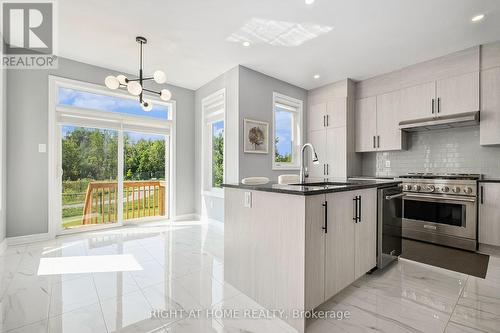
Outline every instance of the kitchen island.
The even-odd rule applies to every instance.
[[[303,185],[291,185],[269,184],[253,186],[238,184],[225,184],[225,280],[269,310],[284,311],[282,319],[299,332],[306,332],[306,317],[302,313],[314,309],[376,266],[377,230],[377,188],[398,185],[395,181],[364,180],[323,183],[310,183]]]

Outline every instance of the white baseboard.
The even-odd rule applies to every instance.
[[[191,213],[192,214],[188,214],[178,215],[172,218],[173,221],[193,220],[198,220],[200,219],[200,215],[199,214]]]
[[[2,255],[5,251],[7,247],[7,238],[3,238],[5,239],[1,242],[0,243],[0,255]]]
[[[7,242],[7,245],[18,245],[31,243],[36,242],[49,240],[51,238],[49,233],[41,233],[39,234],[27,235],[23,236],[11,237],[6,238]]]

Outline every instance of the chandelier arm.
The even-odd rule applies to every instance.
[[[156,91],[144,88],[143,87],[143,91],[144,91],[156,94],[161,95],[161,92]]]
[[[145,77],[147,78],[142,78],[143,81],[149,80],[153,80],[155,78],[151,77]],[[135,81],[140,81],[140,78],[136,78],[138,79],[127,79],[128,82]]]

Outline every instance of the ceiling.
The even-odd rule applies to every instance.
[[[159,68],[167,73],[168,83],[192,89],[196,89],[234,66],[240,64],[304,88],[309,89],[348,77],[358,80],[367,78],[482,43],[500,39],[500,0],[317,0],[311,5],[306,5],[304,0],[84,0],[64,0],[58,2],[58,47],[60,56],[124,72],[138,72],[138,46],[134,37],[141,34],[149,39],[145,51],[145,63],[146,75]],[[470,18],[479,13],[487,15],[482,21],[473,23]],[[250,46],[243,46],[243,41],[250,41]],[[320,79],[312,78],[319,73]]]

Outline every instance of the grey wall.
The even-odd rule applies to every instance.
[[[7,236],[9,237],[48,232],[48,154],[38,153],[38,144],[48,142],[48,74],[102,85],[106,76],[114,73],[110,70],[62,58],[59,58],[59,66],[57,70],[7,70],[7,169]],[[166,86],[172,91],[173,97],[177,102],[177,152],[175,160],[177,169],[176,182],[177,187],[176,210],[177,215],[194,212],[193,191],[194,157],[194,91],[174,86]]]
[[[304,101],[303,118],[303,139],[306,138],[307,91],[303,89],[285,82],[244,67],[240,65],[239,84],[239,125],[240,133],[243,133],[243,123],[244,117],[269,123],[269,135],[272,135],[273,103],[273,91]],[[254,154],[244,153],[242,147],[239,153],[239,174],[240,178],[255,176],[264,176],[276,181],[279,174],[296,173],[299,171],[282,170],[276,171],[272,171],[272,149],[270,145],[268,154]],[[243,135],[239,135],[239,148],[243,146]]]
[[[197,213],[212,219],[223,221],[224,211],[224,199],[211,196],[203,196],[201,180],[202,173],[201,164],[202,134],[202,99],[212,94],[221,89],[226,88],[225,141],[225,182],[237,182],[239,178],[238,159],[238,97],[238,89],[239,67],[237,66],[223,74],[196,90],[195,95],[195,143],[195,180],[194,184],[195,208]]]
[[[5,240],[6,234],[6,165],[6,98],[6,74],[3,68],[0,71],[0,95],[1,99],[0,108],[0,173],[0,201],[0,244]]]
[[[479,146],[479,126],[423,132],[408,133],[408,151],[395,152],[363,153],[363,160],[362,165],[363,175],[384,176],[396,176],[411,172],[427,172],[444,173],[448,172],[467,173],[481,173],[487,177],[500,178],[500,147],[490,146]],[[390,167],[386,167],[386,161],[390,161]]]

